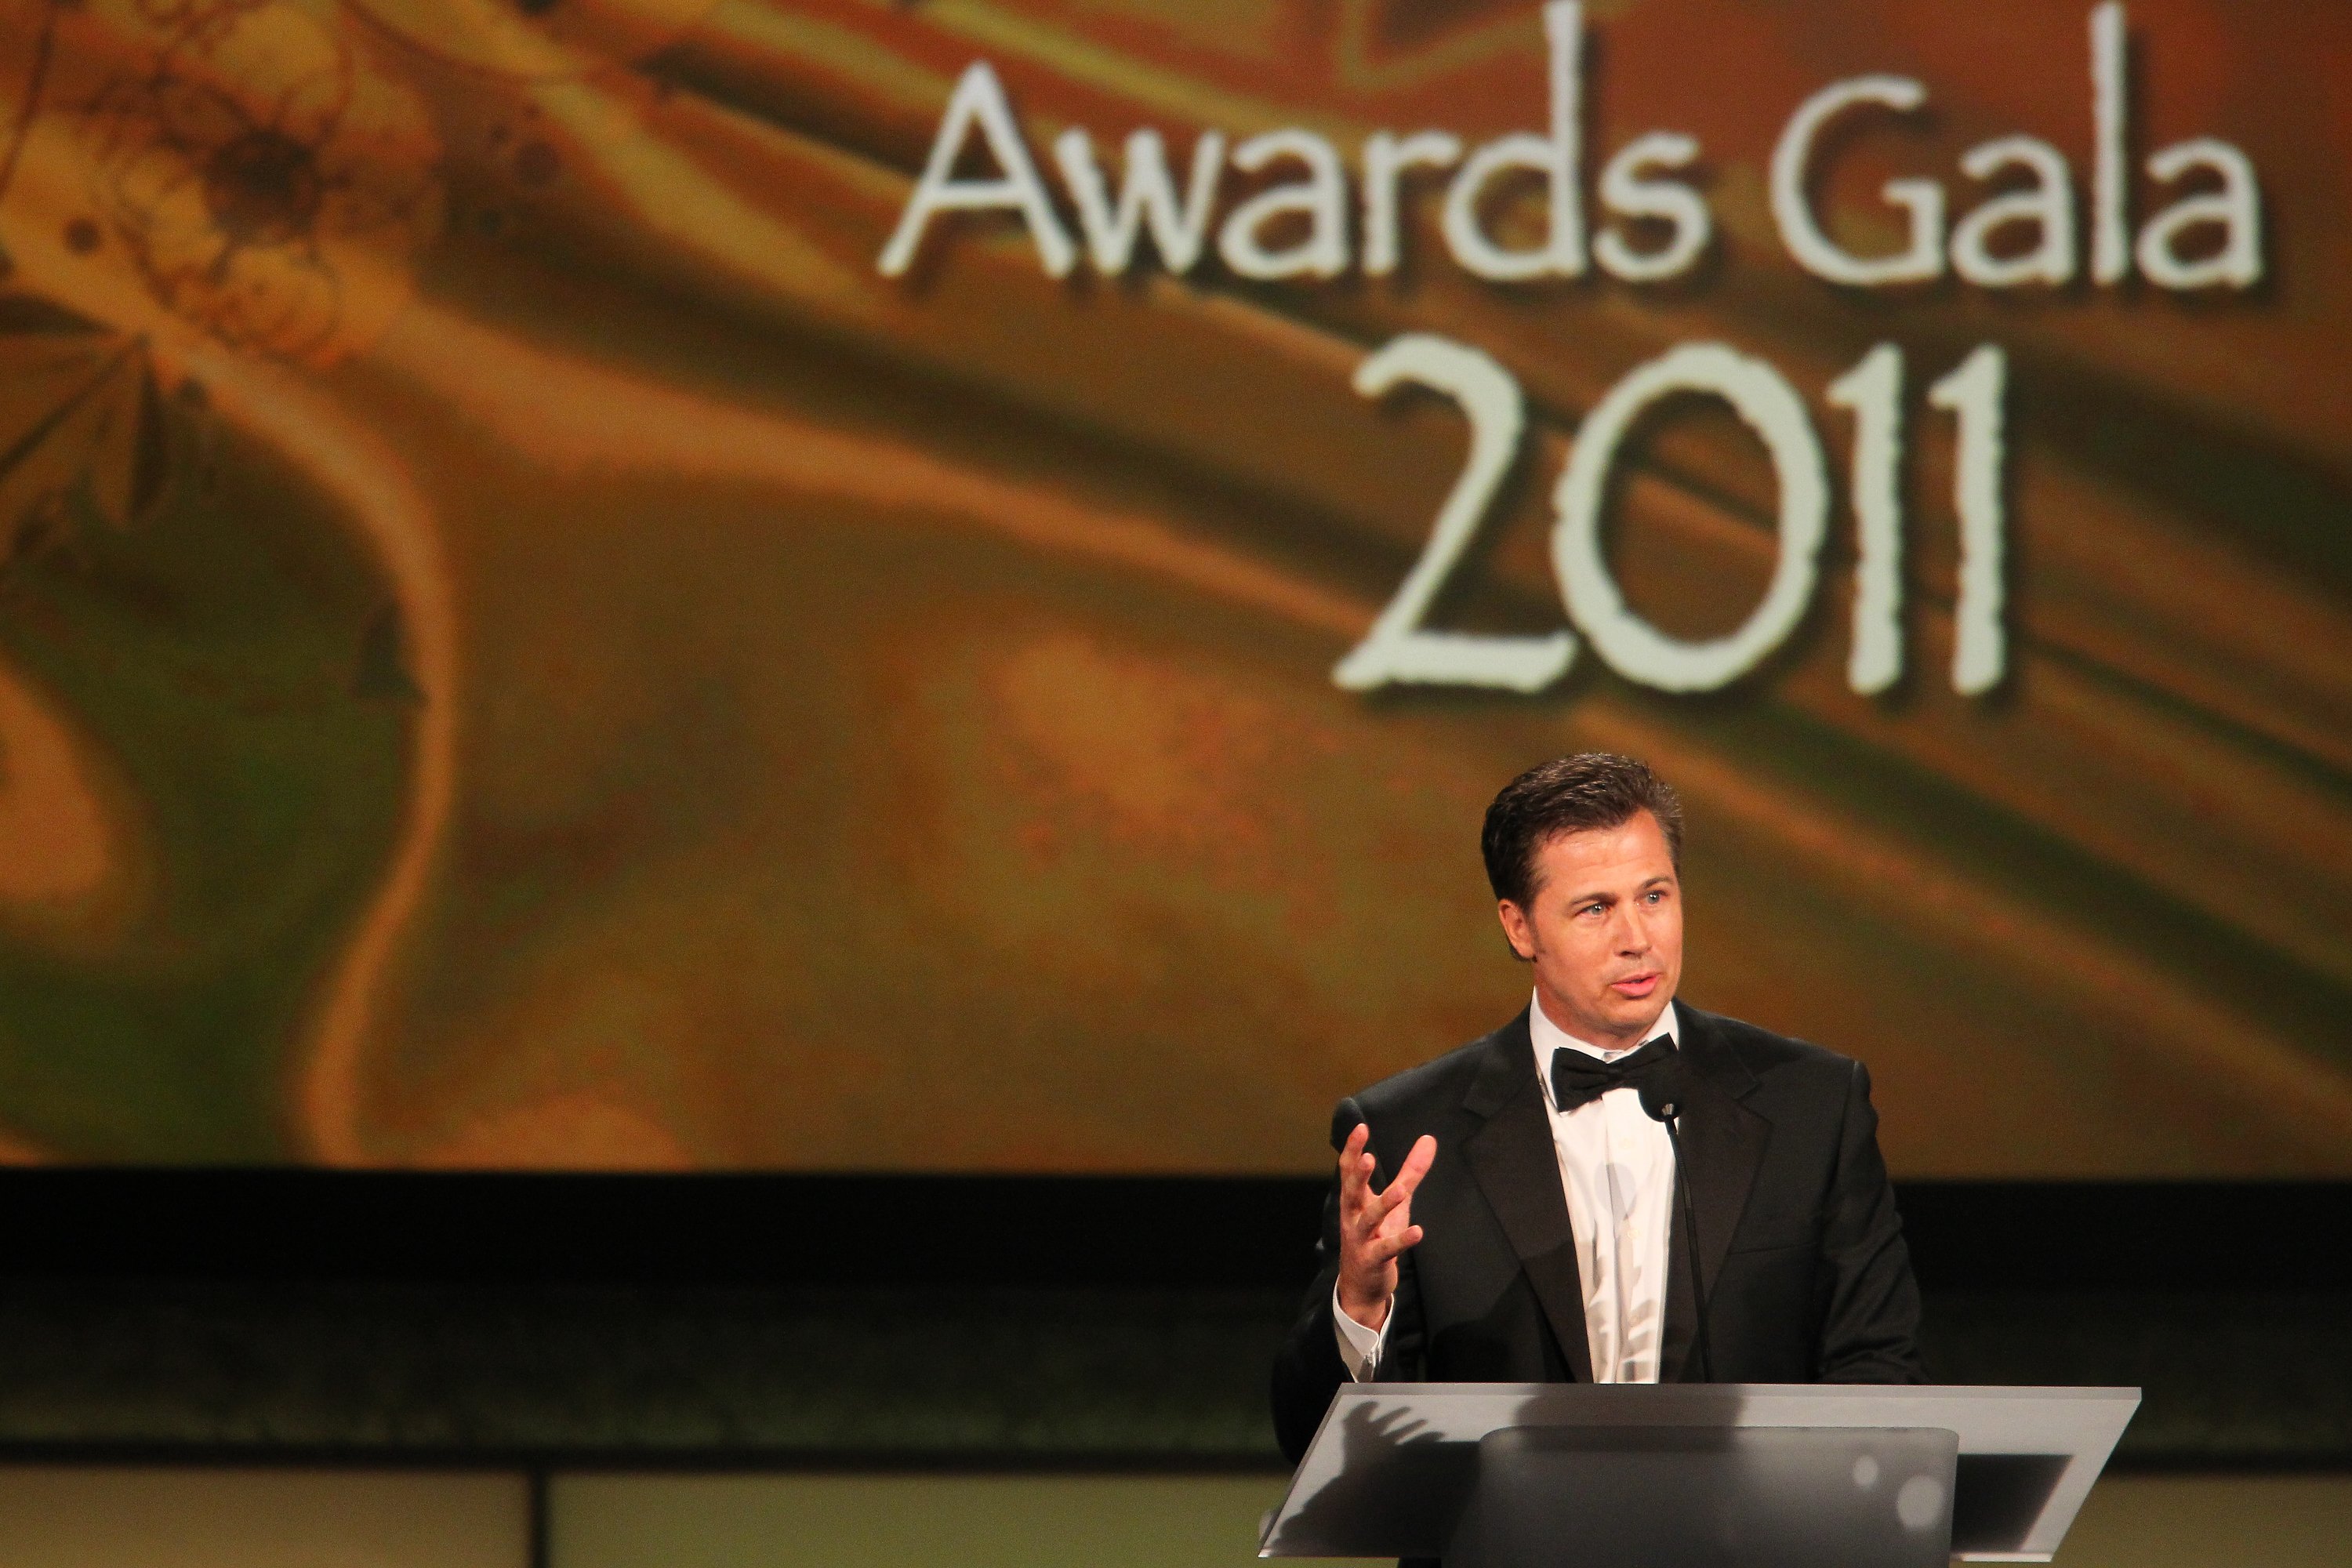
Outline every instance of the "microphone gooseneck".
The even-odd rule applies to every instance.
[[[1662,1124],[1667,1133],[1675,1168],[1675,1184],[1688,1242],[1686,1252],[1696,1314],[1696,1346],[1699,1362],[1700,1382],[1714,1382],[1715,1376],[1707,1324],[1707,1301],[1700,1263],[1696,1216],[1680,1147],[1677,1124],[1682,1110],[1682,1066],[1678,1055],[1665,1071],[1653,1072],[1638,1089],[1643,1111]]]

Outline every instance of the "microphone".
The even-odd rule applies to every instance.
[[[1686,1253],[1696,1311],[1696,1342],[1702,1382],[1714,1382],[1715,1378],[1707,1326],[1707,1302],[1699,1259],[1699,1245],[1695,1208],[1681,1152],[1677,1127],[1685,1096],[1686,1069],[1678,1049],[1660,1068],[1647,1075],[1636,1089],[1644,1112],[1665,1128],[1675,1162],[1676,1188],[1683,1212],[1688,1243]]]

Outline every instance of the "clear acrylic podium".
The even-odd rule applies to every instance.
[[[1260,1540],[1260,1556],[1441,1557],[1448,1568],[1938,1568],[1948,1560],[2042,1562],[2050,1560],[2140,1401],[2138,1389],[1742,1384],[1631,1385],[1379,1383],[1343,1385]]]

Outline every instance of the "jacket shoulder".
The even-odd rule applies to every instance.
[[[1815,1081],[1832,1080],[1842,1085],[1850,1079],[1859,1064],[1856,1059],[1804,1039],[1780,1035],[1738,1018],[1708,1013],[1678,1002],[1703,1026],[1712,1031],[1720,1046],[1737,1058],[1759,1079],[1780,1079]]]
[[[1420,1116],[1437,1109],[1459,1104],[1469,1090],[1493,1047],[1517,1026],[1517,1020],[1452,1051],[1361,1089],[1349,1099],[1367,1119],[1377,1120],[1397,1115]]]

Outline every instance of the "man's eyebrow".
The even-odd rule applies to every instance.
[[[1588,903],[1614,901],[1620,895],[1602,889],[1594,889],[1570,896],[1567,901],[1573,907],[1580,907]],[[1675,885],[1675,879],[1671,874],[1662,873],[1645,880],[1636,888],[1635,892],[1645,891],[1655,887]]]

